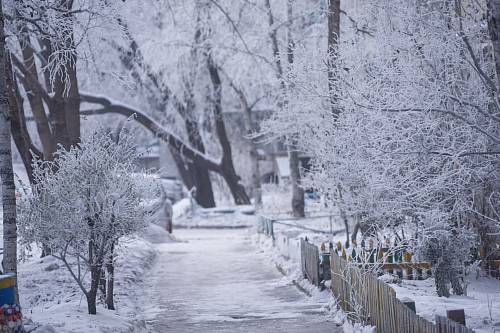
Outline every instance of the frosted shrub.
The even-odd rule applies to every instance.
[[[96,296],[101,275],[105,266],[112,254],[114,246],[120,238],[131,234],[145,227],[145,212],[142,198],[143,188],[138,184],[137,175],[133,175],[134,161],[138,155],[130,136],[122,133],[120,140],[113,140],[111,136],[103,130],[98,130],[68,151],[62,148],[58,150],[56,159],[52,162],[34,161],[34,176],[36,180],[32,196],[24,202],[21,208],[19,231],[23,241],[27,245],[35,243],[62,261],[87,298],[89,314],[96,314]],[[90,271],[90,281],[88,281],[88,271]]]
[[[438,296],[450,297],[450,283],[454,294],[459,295],[463,295],[465,288],[465,281],[464,276],[465,268],[464,263],[470,256],[473,238],[472,234],[463,229],[456,229],[455,231],[451,230],[437,230],[431,233],[420,241],[418,250],[421,258],[426,261],[432,263],[432,272],[435,279],[436,289]]]

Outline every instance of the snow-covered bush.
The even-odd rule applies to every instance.
[[[96,296],[102,272],[112,255],[113,249],[120,238],[131,234],[144,228],[146,214],[142,200],[144,189],[134,173],[134,161],[138,155],[131,137],[122,131],[119,140],[114,140],[110,134],[103,130],[97,130],[68,151],[60,147],[55,161],[34,161],[34,174],[36,181],[32,196],[22,204],[19,225],[19,231],[23,241],[28,246],[34,243],[45,248],[54,256],[62,261],[86,296],[89,314],[96,314]],[[88,272],[90,272],[90,281],[88,281]]]
[[[464,261],[470,258],[470,249],[474,240],[474,236],[470,233],[463,230],[455,230],[455,232],[451,232],[447,230],[437,230],[430,235],[429,233],[421,241],[419,245],[418,252],[419,256],[424,260],[432,264],[432,270],[435,281],[436,289],[438,296],[442,296],[449,297],[450,293],[449,289],[451,285],[454,294],[459,295],[463,294],[466,287]]]

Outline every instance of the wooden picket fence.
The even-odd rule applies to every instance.
[[[422,280],[432,276],[431,263],[415,261],[413,255],[404,249],[397,246],[394,248],[387,247],[387,243],[382,246],[373,246],[365,247],[362,242],[360,246],[346,248],[340,241],[332,250],[332,251],[347,261],[357,263],[359,267],[373,271],[376,269],[380,274],[387,273],[399,276],[399,278],[407,280]]]
[[[314,285],[319,287],[321,282],[319,266],[319,251],[318,247],[310,243],[303,239],[302,238],[300,242],[301,252],[301,265],[304,276],[306,278]]]
[[[443,317],[436,317],[436,324],[429,321],[419,316],[397,298],[396,293],[390,286],[379,280],[373,275],[359,268],[336,255],[331,254],[331,289],[337,300],[340,307],[347,313],[350,318],[376,327],[377,333],[474,333],[473,330]]]
[[[442,316],[436,316],[436,323],[431,322],[419,316],[396,297],[396,292],[389,286],[370,273],[371,269],[362,266],[379,265],[367,263],[361,264],[347,261],[332,250],[330,256],[331,278],[331,289],[339,305],[348,315],[353,320],[375,326],[377,333],[474,333],[473,330]],[[320,265],[320,255],[326,255],[320,252],[318,247],[304,239],[300,239],[300,253],[296,248],[298,244],[291,243],[290,239],[283,235],[275,235],[274,226],[275,221],[261,215],[258,220],[258,232],[272,238],[274,246],[277,246],[284,256],[297,259],[300,254],[301,267],[304,275],[314,286],[322,287],[322,281],[327,276]],[[384,262],[380,268],[384,271],[401,271],[407,272],[404,276],[420,276],[416,271],[429,270],[431,265],[425,263],[406,262],[402,263],[388,263]]]

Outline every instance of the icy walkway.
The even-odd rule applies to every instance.
[[[278,271],[253,247],[249,240],[249,230],[177,230],[176,237],[187,242],[158,244],[160,252],[151,276],[147,277],[147,300],[149,307],[147,324],[149,332],[219,332],[233,333],[244,332],[263,332],[314,333],[341,332],[322,311],[321,306],[300,292],[293,286],[285,283]]]

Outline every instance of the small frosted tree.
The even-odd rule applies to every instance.
[[[427,232],[425,236],[421,241],[418,248],[418,253],[422,259],[432,264],[432,271],[434,276],[437,295],[446,297],[450,297],[450,284],[454,294],[459,295],[464,294],[466,285],[465,284],[464,276],[465,268],[463,262],[469,259],[471,253],[470,249],[474,240],[473,234],[462,229],[458,229],[452,231],[440,229]]]
[[[60,148],[54,161],[34,161],[34,175],[36,182],[32,196],[23,203],[20,216],[20,233],[25,244],[35,243],[49,248],[52,255],[62,261],[85,295],[87,300],[89,314],[96,314],[96,297],[102,272],[112,255],[113,249],[120,238],[127,236],[145,227],[146,211],[142,202],[143,187],[133,174],[134,162],[138,155],[131,137],[127,134],[122,134],[119,140],[113,140],[111,136],[103,130],[98,130],[83,140],[79,145],[67,150]],[[90,281],[87,280],[90,271]]]

